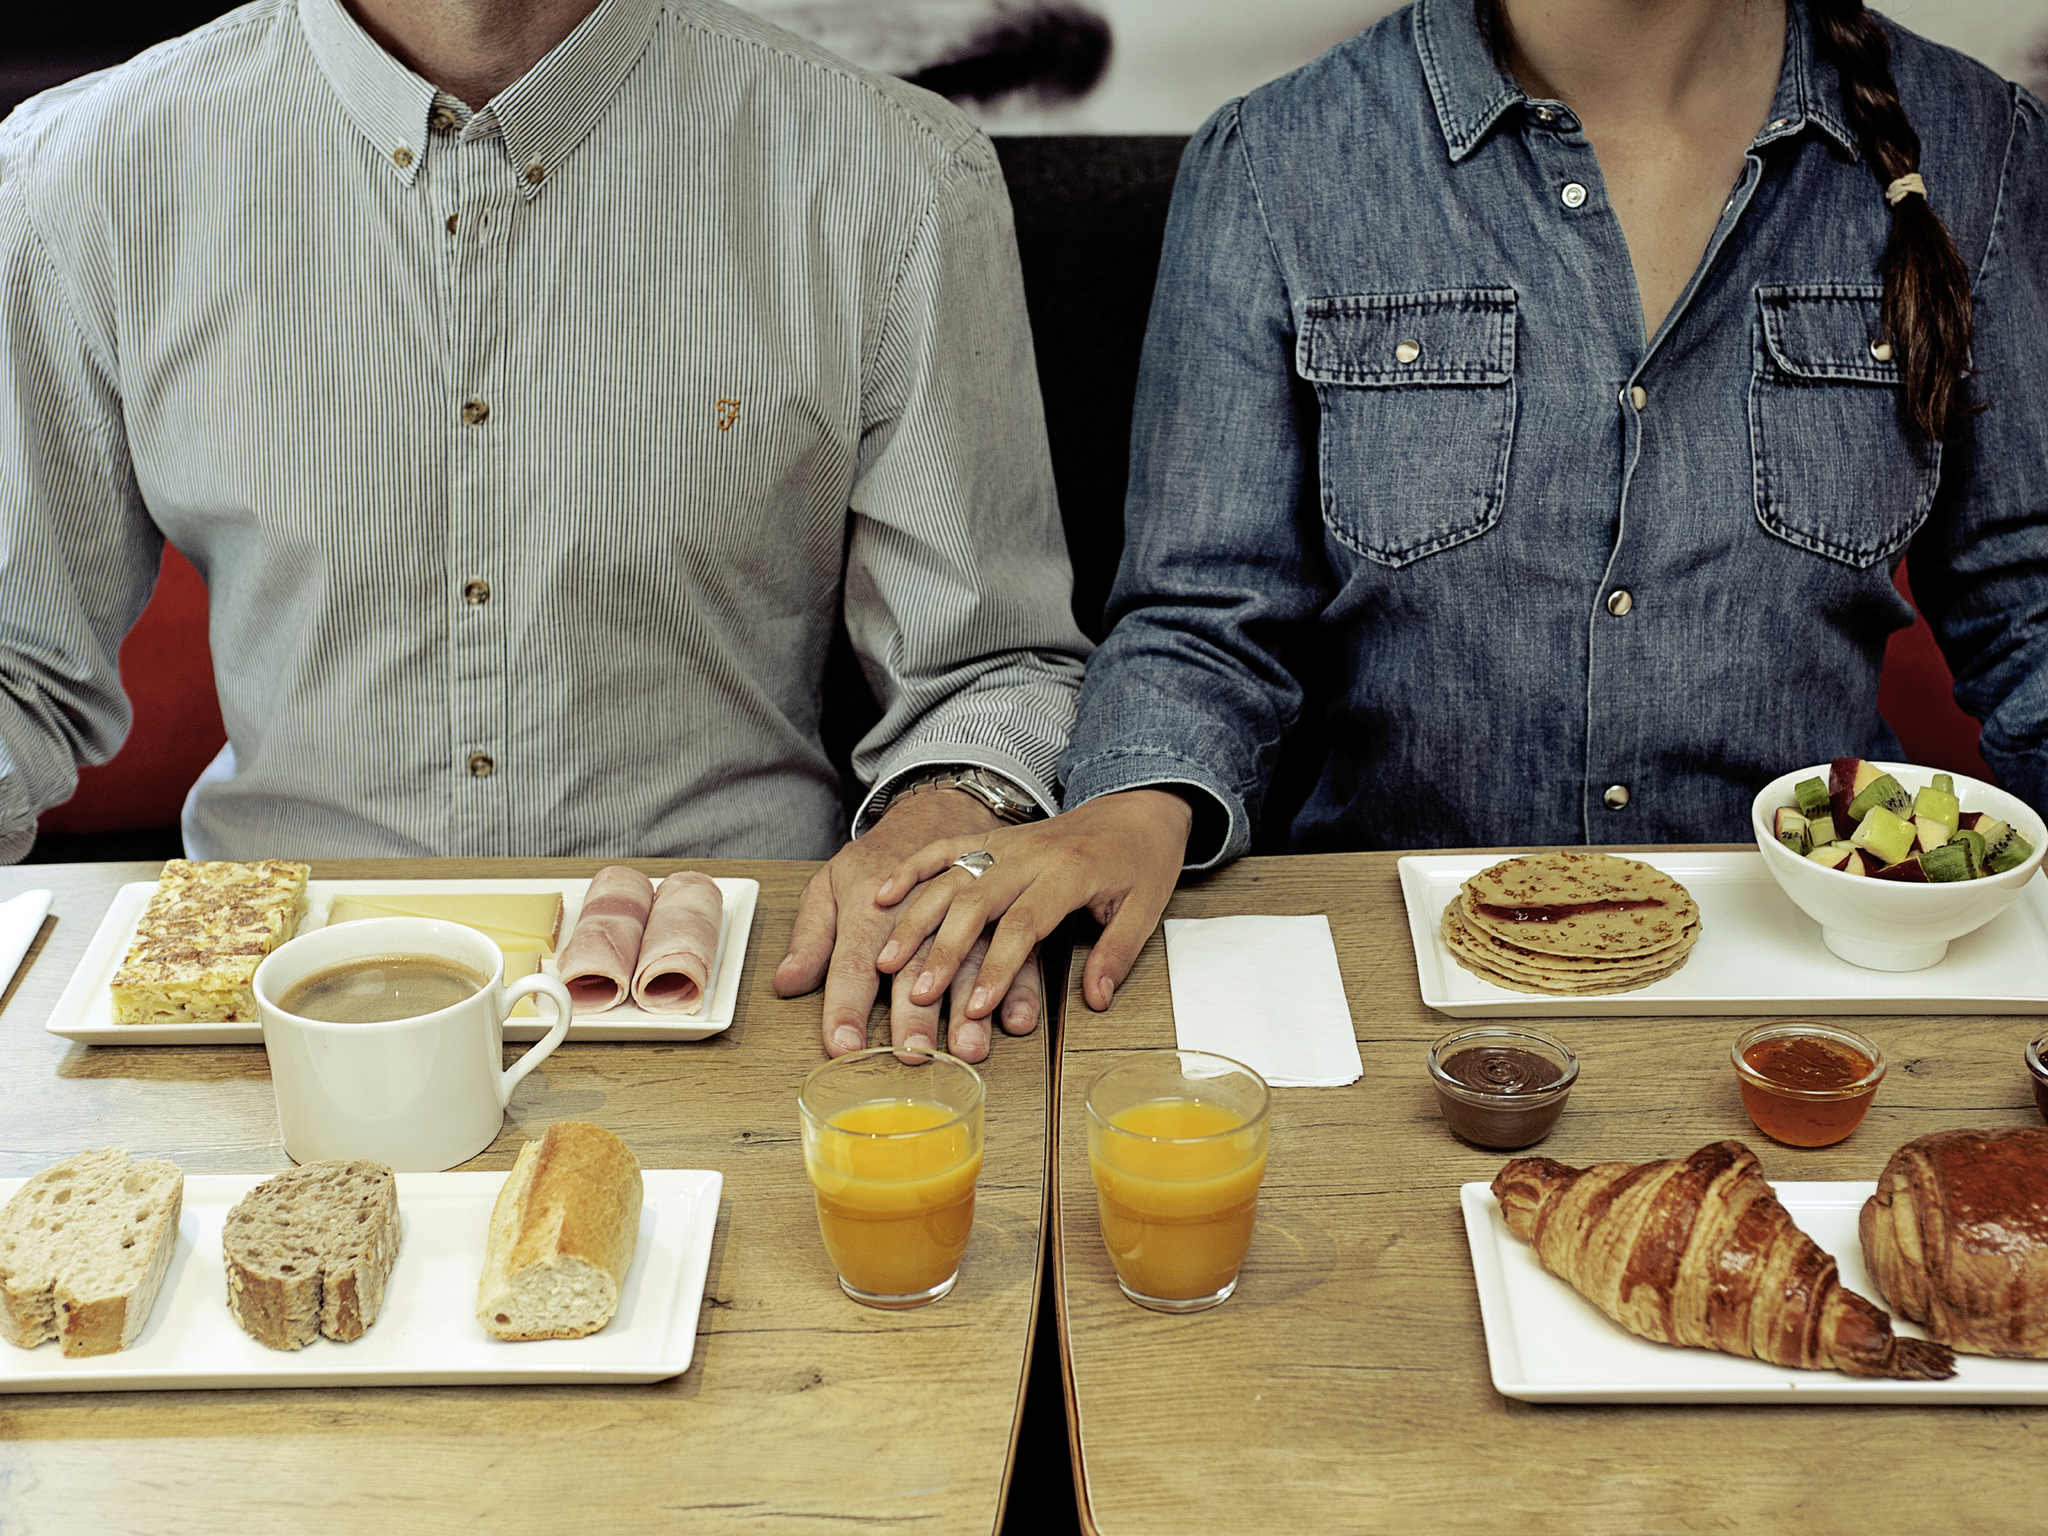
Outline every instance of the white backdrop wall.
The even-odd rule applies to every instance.
[[[1007,50],[1009,70],[1057,75],[1058,65],[1033,53],[1062,50],[1067,60],[1107,43],[1107,57],[1093,86],[1081,91],[1010,89],[982,100],[949,90],[992,131],[1004,133],[1188,133],[1217,105],[1308,60],[1396,7],[1383,0],[828,0],[740,0],[780,24],[811,36],[862,63],[904,75],[976,60],[984,83],[1004,76],[1006,65],[992,56]],[[1907,26],[1975,56],[2010,78],[2048,89],[2048,0],[1895,0],[1883,8]]]

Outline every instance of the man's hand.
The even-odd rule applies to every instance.
[[[975,846],[1002,823],[974,796],[952,790],[933,789],[899,797],[867,834],[848,844],[813,876],[803,893],[787,951],[772,980],[776,995],[790,998],[825,984],[822,1031],[826,1052],[836,1056],[866,1046],[868,1017],[881,983],[875,960],[896,918],[876,904],[877,887],[916,851],[942,839]],[[952,978],[953,1006],[948,1045],[952,1053],[972,1063],[988,1055],[992,1001],[969,1019],[963,1004],[975,984],[984,945],[968,945]],[[939,1007],[948,989],[935,987],[922,1003],[912,1003],[910,985],[891,987],[891,1043],[899,1047],[934,1049],[940,1040]],[[1036,963],[1018,968],[1000,1019],[1006,1032],[1023,1035],[1036,1027],[1042,1008],[1042,980]]]
[[[893,932],[877,960],[880,968],[912,981],[908,996],[937,998],[949,985],[957,998],[972,955],[979,980],[968,991],[966,1016],[979,1019],[996,1006],[1011,978],[1038,973],[1025,959],[1070,912],[1086,907],[1105,928],[1084,969],[1083,997],[1093,1009],[1105,1010],[1156,926],[1178,879],[1194,817],[1189,802],[1171,790],[1140,789],[1104,795],[1046,821],[1006,827],[968,839],[943,839],[913,853],[884,881],[876,899],[899,910]],[[979,878],[949,868],[953,860],[976,846],[993,853],[995,864]]]

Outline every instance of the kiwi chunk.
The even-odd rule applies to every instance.
[[[1957,831],[1945,847],[1961,847],[1967,854],[1970,879],[1980,877],[1986,872],[1987,845],[1983,834],[1974,828],[1962,828]]]
[[[1932,775],[1931,787],[1942,792],[1954,795],[1956,790],[1952,774],[1938,772]]]
[[[1881,774],[1853,797],[1849,809],[1849,817],[1852,822],[1861,822],[1873,808],[1883,807],[1897,817],[1910,815],[1913,803],[1897,779],[1889,774]]]
[[[2003,873],[2024,864],[2034,854],[2030,841],[2016,831],[2008,828],[2008,839],[1990,851],[1985,862],[1986,871],[1993,874]]]
[[[1831,814],[1823,814],[1808,820],[1809,847],[1816,848],[1838,841],[1838,836],[1835,820]]]
[[[1810,850],[1811,842],[1806,818],[1797,810],[1791,807],[1780,807],[1775,814],[1773,831],[1778,840],[1794,852],[1803,856]]]
[[[1816,776],[1798,782],[1793,786],[1799,812],[1807,818],[1817,817],[1828,811],[1830,803],[1827,783],[1823,778]]]
[[[1920,854],[1919,860],[1928,882],[1949,883],[1966,880],[1972,877],[1967,847],[1959,841],[1952,841]]]

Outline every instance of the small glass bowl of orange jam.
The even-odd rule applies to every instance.
[[[1744,1106],[1756,1126],[1772,1139],[1795,1146],[1814,1147],[1834,1144],[1848,1137],[1866,1115],[1887,1065],[1876,1043],[1852,1031],[1814,1022],[1781,1020],[1754,1026],[1736,1038],[1731,1053]]]

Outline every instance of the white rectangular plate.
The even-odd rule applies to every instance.
[[[1539,1264],[1532,1247],[1511,1233],[1486,1182],[1462,1184],[1461,1201],[1478,1291],[1493,1384],[1503,1396],[1530,1401],[1635,1402],[1771,1402],[1993,1404],[2048,1403],[2048,1361],[2005,1360],[1958,1354],[1956,1376],[1942,1382],[1854,1378],[1830,1371],[1801,1371],[1711,1351],[1658,1344],[1630,1335]],[[1857,1226],[1861,1205],[1875,1189],[1872,1182],[1795,1182],[1774,1184],[1776,1194],[1800,1228],[1837,1259],[1842,1283],[1882,1306],[1884,1301],[1863,1266]],[[1900,1334],[1924,1338],[1922,1329],[1894,1319]]]
[[[1403,856],[1398,865],[1423,1002],[1457,1017],[1582,1017],[1624,1015],[1866,1014],[2048,1013],[2048,882],[2035,878],[2012,906],[1986,926],[1953,942],[1943,960],[1922,972],[1890,973],[1867,970],[1835,956],[1822,942],[1819,927],[1784,896],[1755,852],[1667,852],[1604,848],[1662,869],[1685,885],[1699,906],[1703,931],[1687,962],[1671,975],[1640,989],[1603,995],[1549,995],[1501,989],[1462,967],[1444,946],[1438,930],[1443,910],[1467,878],[1514,853]]]
[[[118,1025],[113,1022],[109,984],[132,940],[143,910],[156,887],[153,881],[121,886],[46,1024],[47,1031],[82,1043],[167,1045],[262,1043],[259,1022]],[[652,1014],[627,1003],[604,1013],[575,1016],[567,1037],[570,1041],[645,1040],[696,1040],[730,1028],[759,887],[751,878],[718,878],[724,898],[722,925],[709,998],[699,1015]],[[588,879],[485,879],[477,880],[309,880],[307,910],[298,931],[302,933],[324,926],[332,900],[341,895],[389,895],[465,891],[522,893],[558,892],[564,897],[560,937],[565,942],[573,927],[589,883]],[[538,1017],[516,1016],[506,1023],[506,1039],[532,1042],[546,1033]],[[556,974],[553,958],[542,961],[547,974]]]
[[[243,1331],[227,1309],[221,1231],[229,1209],[268,1175],[187,1176],[177,1244],[166,1279],[141,1335],[129,1349],[108,1355],[67,1359],[53,1342],[28,1351],[0,1342],[0,1392],[71,1391],[659,1381],[685,1371],[692,1355],[723,1178],[711,1171],[647,1170],[638,1243],[617,1314],[604,1330],[582,1339],[510,1343],[486,1335],[474,1315],[488,1222],[504,1173],[400,1173],[396,1177],[403,1236],[381,1315],[363,1337],[345,1345],[322,1339],[298,1351],[269,1350]],[[0,1180],[0,1203],[12,1196],[25,1180]]]

